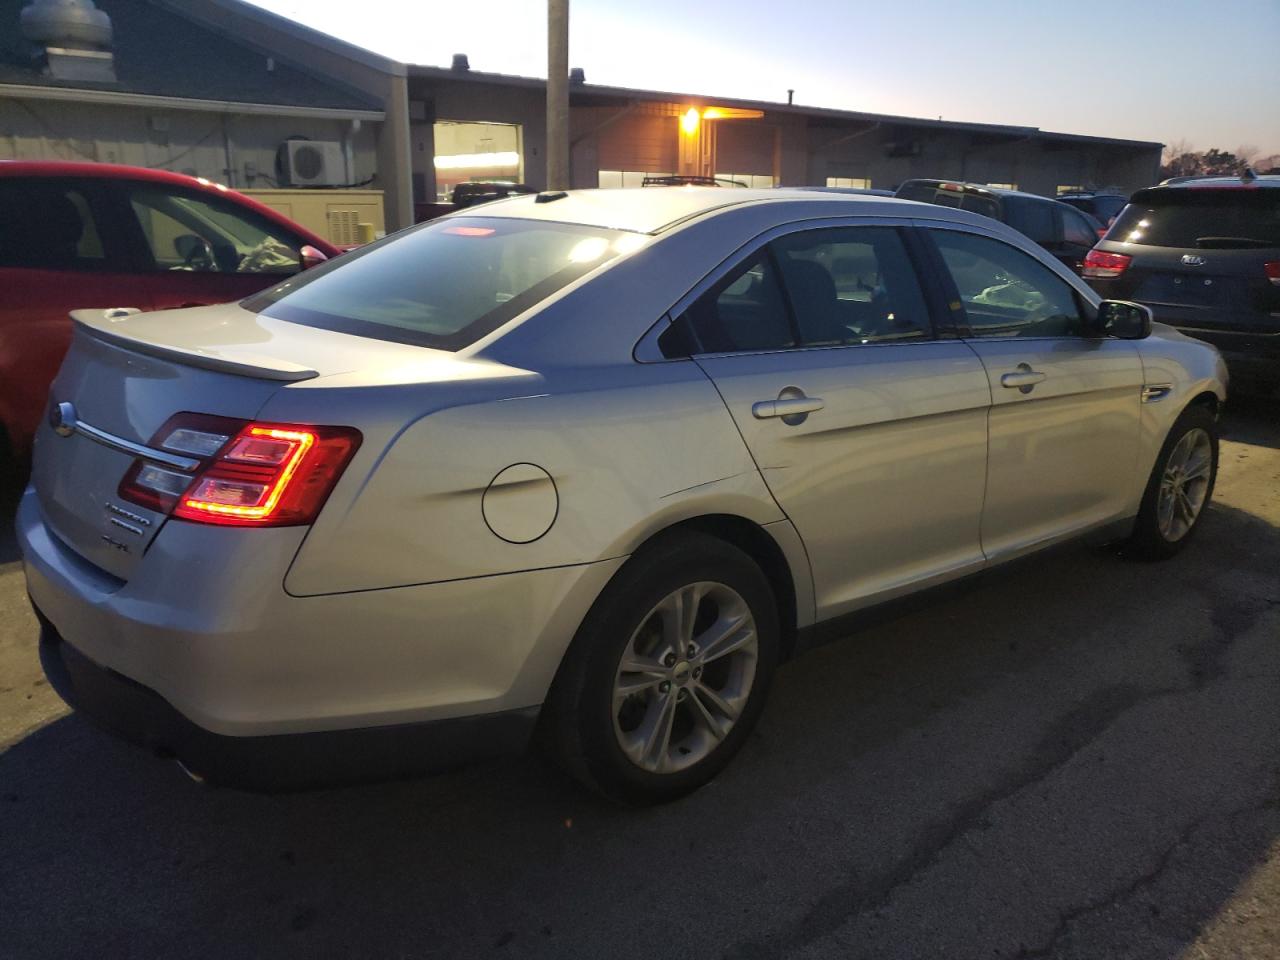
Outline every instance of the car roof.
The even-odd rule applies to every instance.
[[[1014,197],[1025,198],[1040,201],[1048,201],[1057,202],[1050,198],[1028,192],[999,187],[995,187],[984,184],[958,180],[925,178],[914,178],[900,183],[899,190],[910,184],[931,184],[935,185],[950,184],[977,192],[983,192],[1002,197]]]
[[[1247,178],[1236,176],[1201,176],[1182,178],[1176,178],[1174,182],[1167,181],[1145,189],[1144,193],[1157,190],[1166,191],[1208,189],[1280,189],[1280,175],[1272,175],[1268,174]]]
[[[254,212],[304,238],[305,242],[316,247],[330,257],[342,252],[340,248],[258,200],[201,177],[195,177],[171,171],[117,164],[89,162],[0,160],[0,178],[19,177],[42,178],[67,177],[85,179],[124,179],[162,184],[227,196],[240,205],[251,208]]]
[[[546,192],[533,196],[514,197],[487,203],[482,209],[470,208],[447,216],[478,216],[543,220],[656,235],[694,218],[743,205],[781,203],[826,205],[825,216],[832,216],[831,205],[848,206],[848,215],[889,216],[926,216],[930,219],[952,219],[968,223],[975,214],[897,198],[781,188],[763,189],[729,189],[691,186],[656,189],[592,189]]]

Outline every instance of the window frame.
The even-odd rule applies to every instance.
[[[845,216],[794,221],[770,228],[741,245],[696,283],[668,309],[638,341],[633,349],[633,359],[638,363],[682,362],[701,357],[722,357],[764,355],[799,351],[865,349],[929,344],[961,336],[947,309],[947,298],[940,296],[934,276],[937,272],[930,251],[916,235],[914,219],[899,217],[849,217]],[[911,340],[805,346],[801,344],[774,350],[748,350],[721,352],[703,351],[694,330],[686,328],[685,337],[699,349],[685,356],[665,356],[658,343],[659,338],[670,329],[683,322],[688,309],[729,274],[763,251],[777,271],[775,256],[769,246],[776,240],[799,233],[843,228],[871,228],[896,230],[920,284],[930,326],[929,336]],[[792,333],[799,339],[791,298],[784,280],[778,276]]]
[[[1055,258],[1029,238],[1019,236],[1024,245],[981,226],[954,222],[921,220],[916,222],[921,243],[927,246],[938,287],[944,291],[950,317],[960,339],[990,342],[1037,342],[1078,341],[1095,339],[1081,334],[1049,336],[989,336],[975,333],[969,322],[962,298],[944,258],[933,237],[933,232],[940,230],[972,235],[1003,244],[1039,263],[1065,283],[1072,294],[1082,318],[1087,322],[1096,318],[1098,296]]]

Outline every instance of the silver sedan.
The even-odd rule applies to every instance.
[[[847,629],[865,611],[1076,537],[1092,537],[1148,559],[1173,555],[1194,533],[1213,488],[1226,370],[1214,349],[1152,322],[1146,307],[1099,298],[1020,234],[973,214],[897,200],[804,192],[678,190],[554,192],[502,201],[409,230],[310,271],[239,304],[146,314],[123,309],[77,312],[75,342],[54,385],[18,527],[48,676],[71,703],[129,737],[172,751],[197,777],[255,787],[416,770],[539,743],[568,770],[605,795],[635,803],[666,801],[703,785],[735,755],[760,714],[777,663]]]

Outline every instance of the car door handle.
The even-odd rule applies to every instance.
[[[1047,379],[1047,374],[1027,368],[1002,375],[1001,380],[1002,387],[1013,388],[1028,390]]]
[[[800,415],[804,415],[824,409],[825,403],[822,398],[802,396],[755,402],[751,408],[753,417],[757,419],[782,418]]]

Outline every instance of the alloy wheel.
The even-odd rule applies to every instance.
[[[753,688],[759,651],[757,627],[750,608],[740,594],[724,584],[704,581],[685,585],[660,600],[643,619],[626,646],[615,675],[612,704],[614,732],[622,751],[634,765],[650,773],[667,774],[686,769],[706,758],[731,731],[745,707]]]
[[[1208,432],[1201,428],[1194,428],[1183,435],[1170,453],[1161,476],[1156,518],[1161,535],[1170,543],[1180,541],[1193,527],[1207,499],[1212,465],[1212,444]]]

